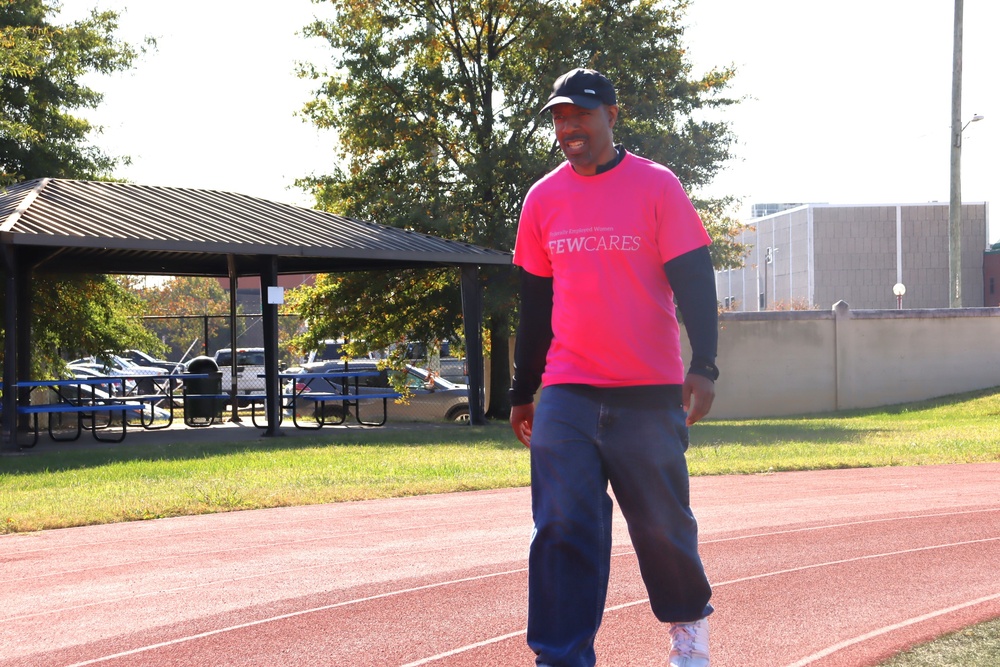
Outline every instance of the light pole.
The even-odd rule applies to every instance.
[[[949,308],[961,307],[961,201],[960,167],[961,153],[961,107],[963,16],[963,0],[955,0],[953,58],[952,103],[952,136],[950,152],[949,245]]]
[[[969,124],[983,119],[982,115],[975,115],[963,125],[961,117],[963,27],[963,0],[955,0],[951,128],[952,127],[950,171],[949,230],[949,306],[953,308],[962,307],[961,277],[961,161],[962,133]]]
[[[982,120],[985,116],[977,114],[955,131],[951,149],[951,165],[949,219],[949,280],[950,284],[949,307],[962,307],[961,284],[961,207],[962,203],[961,186],[961,161],[962,135],[965,129],[970,123]],[[961,121],[952,125],[958,128]]]
[[[772,264],[773,260],[773,254],[778,249],[767,246],[765,253],[764,271],[763,292],[763,310],[767,310],[768,300],[768,266]]]

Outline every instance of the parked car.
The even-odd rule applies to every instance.
[[[176,374],[184,372],[184,364],[155,358],[148,354],[142,351],[134,349],[128,349],[121,356],[136,365],[144,367],[157,367],[165,369],[170,374]]]
[[[260,347],[236,348],[236,389],[238,394],[248,395],[265,393],[265,380],[262,376],[265,371],[265,357],[264,348]],[[230,392],[232,385],[232,373],[233,353],[230,348],[216,350],[214,358],[219,367],[222,379],[221,386],[222,392]],[[238,401],[240,406],[248,405],[249,401]]]
[[[103,370],[104,374],[110,376],[131,376],[136,377],[138,385],[138,391],[142,393],[157,393],[154,380],[145,380],[137,376],[167,375],[170,371],[161,367],[139,366],[118,355],[112,354],[105,358],[87,357],[71,361],[66,365],[73,366],[88,365]]]
[[[306,363],[311,364],[326,361],[340,361],[343,356],[342,348],[345,343],[343,339],[334,340],[333,339],[324,340],[320,348],[309,352],[306,358]]]
[[[392,386],[389,372],[406,374],[401,383],[408,389],[408,400],[401,402],[387,401],[388,419],[394,421],[445,421],[462,422],[470,420],[468,387],[435,376],[428,370],[408,365],[404,371],[390,371],[378,369],[377,362],[370,360],[348,360],[336,362],[320,362],[287,369],[285,373],[329,373],[347,370],[378,372],[375,376],[359,378],[357,390],[352,380],[348,384],[348,393],[383,393]],[[294,388],[301,394],[297,401],[298,414],[307,416],[315,414],[315,403],[309,400],[309,393],[340,393],[343,389],[342,381],[337,379],[314,378],[307,383],[300,381]],[[327,402],[324,407],[324,416],[329,419],[338,420],[344,409],[341,402]],[[283,393],[291,393],[293,387],[287,383]],[[376,402],[372,401],[368,409],[374,409]],[[366,409],[362,403],[362,413]]]
[[[310,351],[306,358],[306,363],[315,363],[327,361],[342,362],[346,357],[343,347],[348,343],[343,339],[328,339],[324,341],[319,349]],[[377,352],[371,352],[364,358],[371,359],[378,359],[383,358],[381,354]]]
[[[441,357],[439,361],[440,365],[440,376],[445,379],[457,384],[468,384],[468,366],[466,358],[445,357]]]
[[[451,356],[450,342],[446,339],[440,342],[437,356],[433,360],[429,355],[429,349],[427,344],[422,342],[406,342],[405,356],[409,363],[419,367],[427,366],[436,371],[439,376],[458,384],[468,384],[468,367],[466,359]]]
[[[106,372],[106,368],[99,364],[69,364],[68,367],[74,378],[87,379],[105,377],[110,375]],[[124,393],[135,393],[138,385],[134,379],[128,378],[123,381],[119,388],[120,390],[124,390]]]

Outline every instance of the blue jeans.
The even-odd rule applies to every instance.
[[[537,655],[536,664],[554,667],[593,667],[596,662],[594,642],[604,611],[610,569],[612,502],[607,490],[609,481],[626,521],[653,613],[661,622],[690,622],[711,614],[710,587],[697,549],[697,524],[689,506],[689,484],[685,453],[689,441],[679,386],[600,388],[581,385],[556,385],[544,387],[535,413],[530,452],[534,527],[529,554],[529,593],[527,642]]]

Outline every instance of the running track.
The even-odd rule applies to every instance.
[[[527,667],[534,661],[524,642],[527,540],[531,529],[528,490],[514,489],[210,515],[4,536],[0,543],[0,666],[254,666]],[[871,665],[906,646],[1000,614],[1000,463],[994,464],[848,470],[692,479],[692,498],[701,526],[702,554],[715,587],[712,639],[713,667],[838,667]],[[623,521],[618,516],[608,609],[597,644],[600,667],[663,666],[666,640],[648,610]]]

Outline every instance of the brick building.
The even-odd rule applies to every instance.
[[[983,263],[984,285],[984,305],[987,307],[1000,307],[1000,243],[996,243],[984,254]]]

